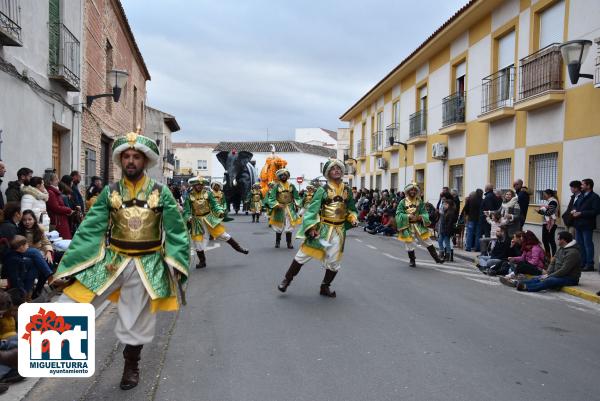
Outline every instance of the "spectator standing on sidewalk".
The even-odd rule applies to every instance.
[[[451,238],[454,234],[455,223],[456,219],[456,210],[452,199],[450,193],[448,193],[446,198],[443,199],[441,208],[440,217],[438,223],[438,244],[441,254],[439,257],[447,261],[453,261],[453,251]]]
[[[468,253],[472,250],[479,251],[479,241],[476,234],[480,231],[479,224],[479,217],[482,200],[483,191],[480,188],[475,191],[470,193],[466,200],[462,213],[464,215],[466,222],[466,240],[465,249]]]
[[[440,193],[438,201],[436,205],[436,209],[440,210],[441,207],[444,200],[451,197],[450,191],[448,187],[444,186],[442,189],[441,193]]]
[[[32,176],[33,172],[31,169],[24,167],[17,170],[17,180],[9,182],[7,188],[5,192],[7,202],[20,202],[22,195],[21,189],[23,185],[27,185]]]
[[[572,235],[576,236],[576,231],[574,225],[574,219],[572,215],[573,208],[575,203],[581,194],[581,181],[575,180],[569,183],[571,193],[572,193],[567,209],[562,216],[563,221],[567,229]]]
[[[542,226],[542,242],[548,259],[556,254],[556,250],[555,234],[557,226],[556,223],[559,213],[559,204],[555,192],[551,189],[546,189],[543,193],[544,205],[536,211],[537,213],[543,215],[544,223]]]
[[[64,204],[62,195],[58,187],[59,183],[58,176],[54,173],[46,173],[44,179],[44,183],[47,189],[49,196],[47,204],[47,208],[50,218],[50,222],[51,228],[56,229],[63,239],[71,239],[72,235],[69,222],[69,216],[73,214],[73,210]]]
[[[498,210],[500,212],[502,224],[505,228],[509,237],[516,233],[520,228],[520,217],[521,215],[520,206],[518,202],[518,198],[513,191],[509,189],[504,195],[504,200],[501,206]]]
[[[79,188],[79,185],[81,181],[81,176],[79,172],[75,170],[70,173],[70,176],[72,180],[72,187],[71,185],[73,201],[75,206],[79,206],[81,211],[84,211],[85,207],[84,200]]]
[[[519,229],[522,230],[522,228],[525,223],[529,205],[530,201],[530,196],[526,187],[523,186],[523,179],[518,179],[512,184],[518,198],[518,201],[520,209],[520,225]]]
[[[49,196],[47,191],[44,186],[43,181],[41,177],[32,177],[30,180],[28,185],[23,186],[21,202],[20,203],[22,211],[29,210],[34,212],[36,219],[47,233],[49,230],[50,220],[47,211],[46,203]]]
[[[479,218],[480,231],[477,236],[477,247],[476,251],[479,251],[479,239],[482,235],[486,237],[490,237],[491,231],[491,225],[487,223],[486,218],[490,211],[495,211],[500,209],[501,203],[495,195],[493,185],[488,183],[485,187],[485,191],[483,200],[481,206],[481,212]]]
[[[548,273],[533,279],[522,281],[516,283],[517,290],[521,291],[536,292],[549,289],[559,289],[565,286],[573,286],[578,285],[581,274],[580,270],[581,262],[581,253],[577,244],[572,235],[568,231],[563,231],[558,234],[558,240],[559,248],[548,269]]]
[[[596,217],[600,212],[600,197],[593,191],[594,183],[592,179],[587,178],[582,180],[582,194],[574,204],[573,210],[571,214],[574,220],[574,224],[576,231],[577,242],[581,248],[582,254],[583,271],[594,271],[594,254],[593,231],[596,227]]]

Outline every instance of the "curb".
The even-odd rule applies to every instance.
[[[592,302],[600,304],[600,296],[596,295],[595,293],[583,290],[575,286],[566,286],[561,288],[560,292],[563,292],[576,297]],[[465,255],[455,253],[454,256],[469,262],[473,262],[473,257]]]

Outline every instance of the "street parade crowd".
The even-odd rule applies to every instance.
[[[41,177],[28,168],[20,168],[0,201],[2,220],[0,227],[0,259],[3,265],[0,297],[0,392],[7,391],[8,384],[23,380],[17,370],[16,307],[21,303],[46,301],[90,303],[97,307],[108,300],[117,303],[115,335],[123,345],[124,367],[119,387],[126,391],[138,385],[139,363],[143,346],[154,340],[157,311],[174,311],[186,303],[185,286],[189,276],[191,250],[195,251],[196,269],[206,268],[209,263],[206,252],[211,239],[226,242],[234,251],[247,255],[250,251],[236,241],[226,227],[229,209],[223,185],[200,176],[190,178],[183,186],[164,186],[145,174],[160,158],[156,142],[135,131],[116,139],[112,147],[113,162],[122,170],[122,179],[106,184],[94,176],[88,188],[80,192],[81,175],[76,171],[59,179],[54,171],[46,170]],[[529,206],[530,193],[521,180],[514,181],[514,190],[496,191],[491,184],[471,192],[463,202],[455,189],[443,188],[436,206],[424,201],[418,184],[410,183],[401,191],[351,188],[343,182],[344,162],[332,158],[323,165],[321,178],[313,180],[300,192],[292,182],[285,162],[273,155],[273,161],[263,169],[271,174],[252,184],[244,200],[244,209],[255,223],[268,224],[274,232],[274,247],[294,248],[294,236],[302,241],[276,289],[286,293],[304,265],[315,258],[324,267],[324,276],[318,292],[327,299],[337,297],[331,286],[342,265],[347,231],[361,224],[368,234],[396,237],[406,250],[410,267],[417,267],[416,244],[422,245],[437,264],[453,261],[455,246],[478,253],[477,266],[484,275],[498,276],[501,282],[522,291],[536,291],[578,284],[581,272],[595,269],[592,235],[600,209],[600,199],[594,191],[592,179],[570,182],[572,194],[567,210],[562,213],[554,190],[543,191],[544,204],[535,211],[543,217],[542,240],[523,227]],[[6,166],[0,161],[0,179],[5,175]],[[559,216],[567,227],[558,229]]]

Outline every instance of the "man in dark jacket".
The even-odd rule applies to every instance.
[[[520,229],[522,229],[525,223],[529,205],[530,201],[530,196],[526,188],[523,187],[523,182],[521,179],[518,179],[513,183],[513,187],[516,193],[518,198],[518,202],[520,209]]]
[[[571,212],[573,211],[575,203],[581,194],[581,187],[582,183],[578,180],[574,180],[569,183],[571,194],[572,192],[568,206],[566,210],[562,216],[563,222],[568,230],[572,235],[576,235],[576,231],[574,225],[574,219]]]
[[[486,237],[490,237],[491,231],[491,225],[487,221],[485,211],[495,211],[499,209],[502,203],[496,196],[494,192],[494,188],[492,184],[487,184],[485,188],[484,198],[482,202],[480,211],[479,220],[481,230],[480,234]],[[479,242],[479,238],[481,235],[477,236],[477,242]]]
[[[573,224],[576,230],[577,241],[581,249],[582,255],[582,261],[583,271],[594,271],[594,254],[593,231],[596,227],[596,217],[600,212],[600,197],[593,191],[594,183],[590,178],[582,180],[582,195],[575,201],[571,214],[573,218]]]
[[[22,195],[21,189],[23,185],[28,185],[30,179],[31,179],[33,172],[31,169],[24,167],[17,170],[17,180],[9,182],[7,188],[5,192],[7,202],[20,202]]]
[[[72,182],[72,187],[71,185],[72,191],[73,201],[75,206],[79,206],[82,213],[84,209],[84,201],[79,189],[79,185],[81,181],[81,176],[78,171],[72,171],[70,175]]]
[[[467,197],[462,213],[466,221],[466,239],[465,250],[469,252],[474,248],[478,253],[480,245],[477,235],[480,230],[479,225],[479,217],[482,200],[482,196],[483,190],[479,189],[473,192]]]
[[[581,263],[581,254],[576,242],[568,231],[563,231],[558,234],[558,242],[559,248],[548,268],[548,273],[533,279],[519,282],[516,284],[518,291],[536,292],[549,289],[559,289],[565,286],[571,286],[578,285],[579,279],[581,275],[580,267]]]

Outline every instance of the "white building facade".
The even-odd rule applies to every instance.
[[[175,167],[175,174],[181,176],[200,175],[210,177],[213,175],[213,168],[215,160],[213,160],[213,149],[218,145],[215,143],[188,143],[173,143]]]
[[[79,168],[81,114],[80,83],[82,57],[81,44],[82,32],[83,4],[81,0],[52,0],[42,3],[29,0],[6,0],[0,2],[0,131],[1,149],[0,156],[7,166],[5,182],[16,179],[16,171],[21,167],[31,168],[35,175],[42,176],[45,169],[54,168],[60,176]]]
[[[180,127],[174,116],[145,105],[145,135],[155,139],[160,149],[160,158],[158,164],[147,172],[148,174],[157,181],[163,183],[169,183],[173,178],[175,167],[175,154],[173,149],[172,134],[179,131]]]
[[[337,149],[337,141],[338,139],[336,130],[334,131],[322,128],[296,128],[294,140],[297,142],[305,143],[313,145],[321,146],[332,149]]]

